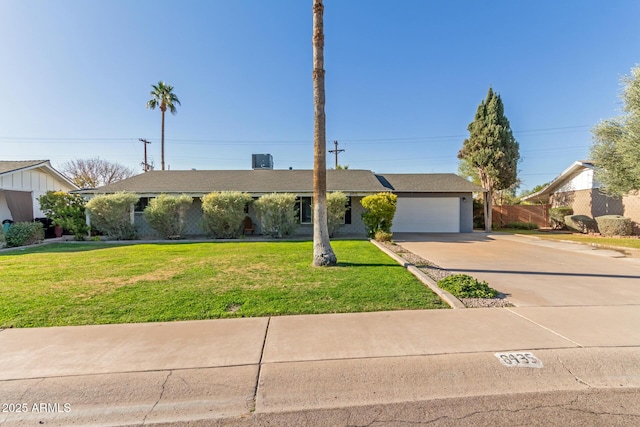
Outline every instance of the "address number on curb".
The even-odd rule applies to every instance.
[[[533,353],[529,352],[518,352],[514,353],[508,352],[510,353],[495,353],[495,355],[498,359],[504,366],[511,367],[539,368],[543,367],[542,361],[536,357]]]

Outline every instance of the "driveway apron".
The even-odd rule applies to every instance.
[[[394,237],[396,242],[408,250],[454,273],[464,273],[488,282],[490,286],[508,295],[510,302],[519,307],[606,306],[640,305],[640,258],[629,257],[618,251],[597,249],[586,245],[542,240],[529,237],[486,233],[430,234],[396,233]]]

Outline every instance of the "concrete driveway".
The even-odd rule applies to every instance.
[[[543,240],[530,237],[488,233],[431,234],[394,233],[394,240],[408,250],[453,272],[464,273],[488,282],[494,288],[508,295],[511,302],[518,307],[585,306],[619,306],[640,304],[640,258],[627,256],[619,251],[598,249],[584,245]]]

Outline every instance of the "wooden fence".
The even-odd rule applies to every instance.
[[[492,219],[493,227],[501,227],[509,223],[518,222],[528,222],[536,224],[539,227],[549,227],[548,211],[551,205],[503,205],[501,206],[492,206]]]

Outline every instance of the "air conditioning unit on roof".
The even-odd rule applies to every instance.
[[[273,169],[273,158],[271,154],[252,154],[252,167],[254,170],[261,169]]]

